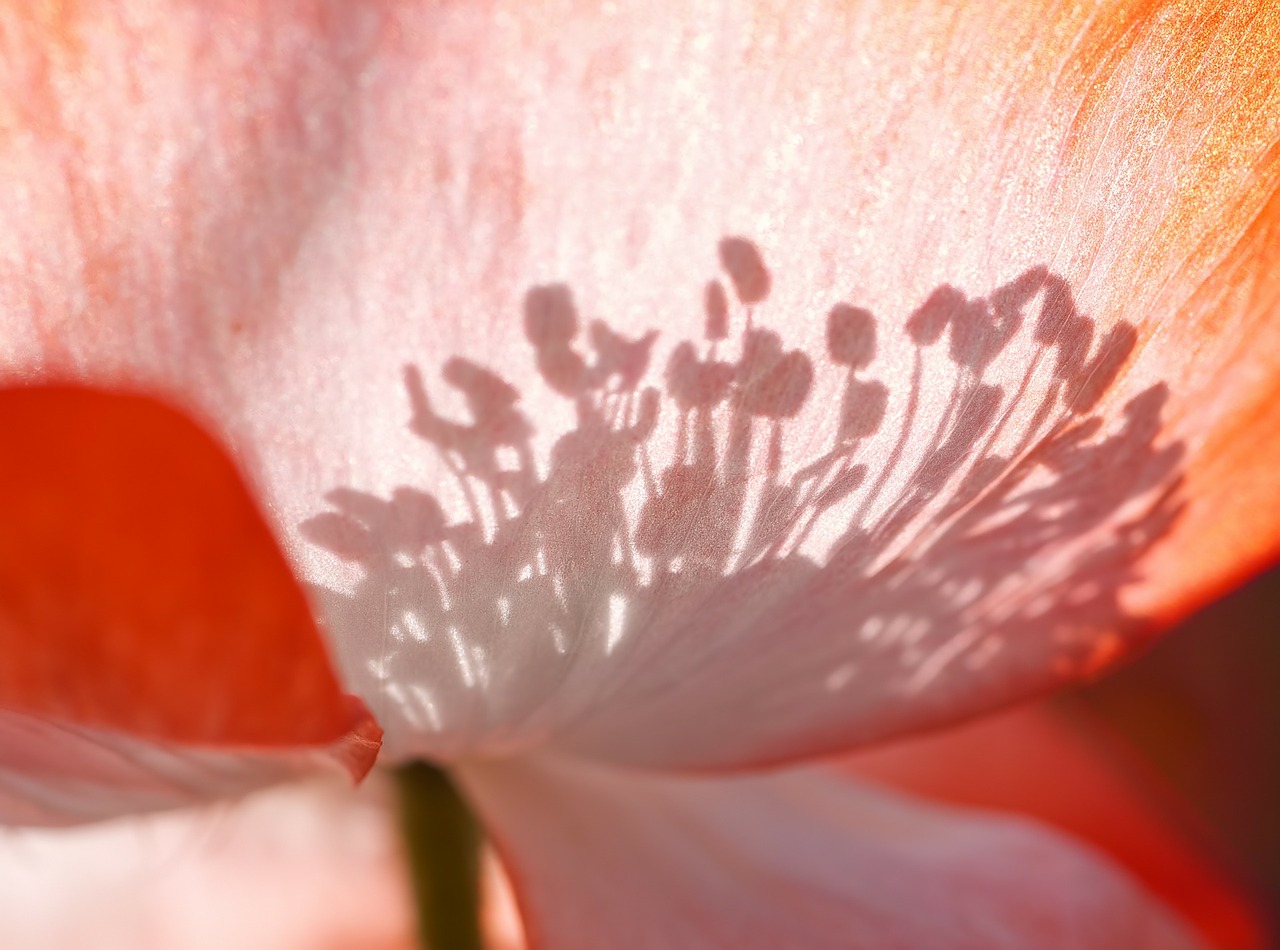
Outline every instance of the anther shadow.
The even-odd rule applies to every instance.
[[[414,729],[443,738],[422,750],[450,755],[449,735],[500,749],[552,732],[566,745],[630,761],[731,762],[820,753],[887,730],[921,725],[1109,660],[1139,623],[1119,601],[1140,557],[1177,519],[1182,445],[1160,443],[1163,384],[1130,398],[1117,420],[1096,411],[1134,349],[1137,332],[1125,322],[1099,336],[1063,279],[1039,266],[981,298],[940,286],[894,332],[905,333],[913,365],[896,394],[875,374],[884,325],[868,310],[840,301],[826,313],[826,353],[818,363],[760,320],[773,283],[758,250],[744,238],[725,238],[719,247],[723,274],[704,288],[702,339],[667,342],[662,375],[651,371],[659,333],[628,335],[597,319],[584,326],[567,285],[536,286],[527,292],[521,321],[531,360],[549,393],[574,404],[577,422],[538,459],[535,427],[514,385],[475,362],[453,357],[441,367],[441,380],[463,397],[469,417],[461,422],[438,412],[420,370],[404,371],[411,432],[439,453],[466,502],[465,516],[451,518],[427,486],[403,486],[384,498],[346,487],[328,493],[329,509],[301,525],[304,537],[363,570],[354,592],[319,592],[336,624],[382,616],[387,635],[382,655],[342,657],[356,690],[394,702]],[[824,411],[827,447],[810,458],[787,458],[787,427],[799,426],[819,373],[837,373],[840,398]],[[1013,371],[998,360],[1018,339],[1027,354]]]

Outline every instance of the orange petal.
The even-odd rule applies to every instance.
[[[763,777],[702,779],[678,778],[563,761],[467,763],[460,771],[509,868],[531,947],[573,950],[604,945],[619,948],[747,948],[948,947],[957,950],[1076,947],[1159,950],[1200,945],[1171,913],[1095,852],[1029,821],[932,807],[866,786],[832,771],[796,771]]]
[[[8,458],[0,476],[0,709],[28,723],[48,723],[49,736],[66,727],[122,734],[164,745],[299,753],[325,747],[357,777],[368,771],[378,747],[378,730],[360,703],[342,693],[296,582],[232,463],[192,421],[150,398],[60,386],[0,390],[0,442]],[[33,742],[14,744],[16,733],[7,727],[0,762],[27,771]],[[70,772],[92,773],[87,757],[77,754]]]
[[[1222,855],[1214,852],[1208,831],[1134,756],[1101,731],[1066,721],[1061,712],[1044,705],[1021,708],[931,735],[898,742],[849,758],[848,765],[853,774],[949,804],[1033,817],[1096,846],[1122,865],[1201,930],[1214,946],[1243,949],[1265,947],[1261,915],[1223,866]]]
[[[1270,151],[1258,177],[1258,186],[1271,188],[1264,205],[1234,209],[1246,225],[1186,315],[1182,332],[1158,338],[1153,345],[1170,365],[1187,367],[1186,387],[1207,394],[1203,401],[1187,400],[1172,427],[1201,435],[1203,441],[1188,462],[1186,492],[1195,502],[1172,528],[1168,543],[1155,550],[1145,567],[1143,581],[1128,594],[1133,611],[1147,615],[1156,627],[1172,624],[1280,559],[1280,497],[1274,489],[1280,461],[1280,263],[1280,142]],[[1216,362],[1216,373],[1207,368]]]

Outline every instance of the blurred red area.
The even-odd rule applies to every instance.
[[[1191,618],[1131,666],[1065,698],[1060,707],[1070,715],[1085,713],[1104,724],[1113,738],[1135,752],[1199,818],[1229,855],[1253,896],[1267,932],[1266,947],[1280,946],[1280,571],[1280,566]]]
[[[1070,833],[1109,853],[1196,925],[1218,948],[1260,948],[1280,945],[1280,697],[1280,572],[1279,568],[1193,618],[1124,670],[1052,701],[977,720],[968,725],[874,750],[852,760],[863,775],[942,801],[1029,815]]]
[[[0,700],[6,710],[77,725],[108,728],[156,740],[263,748],[334,744],[355,724],[375,732],[365,713],[343,695],[300,587],[234,464],[217,442],[186,416],[147,396],[67,386],[32,386],[0,390],[0,445],[23,464],[0,468],[0,654]],[[376,739],[356,742],[351,771],[363,775],[376,753]]]

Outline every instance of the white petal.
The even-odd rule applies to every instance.
[[[0,832],[0,929],[5,947],[40,950],[280,950],[412,950],[414,923],[398,847],[380,793],[368,788],[358,797],[338,782],[330,786],[313,783],[262,793],[242,803],[113,822],[72,830],[9,830]]]
[[[322,750],[301,749],[297,751],[243,749],[160,742],[118,732],[0,711],[0,824],[62,826],[157,810],[180,808],[243,796],[270,784],[340,769],[336,762]]]
[[[606,945],[620,950],[734,948],[831,948],[892,947],[954,950],[1007,948],[1161,950],[1198,945],[1176,919],[1097,853],[1030,822],[921,805],[831,773],[809,771],[741,779],[681,779],[565,762],[531,761],[467,765],[461,772],[508,863],[532,946],[569,950]]]

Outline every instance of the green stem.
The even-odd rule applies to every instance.
[[[468,807],[444,771],[424,762],[414,762],[396,769],[401,815],[419,921],[419,934],[423,947],[432,950],[481,950],[479,880],[480,829]]]

